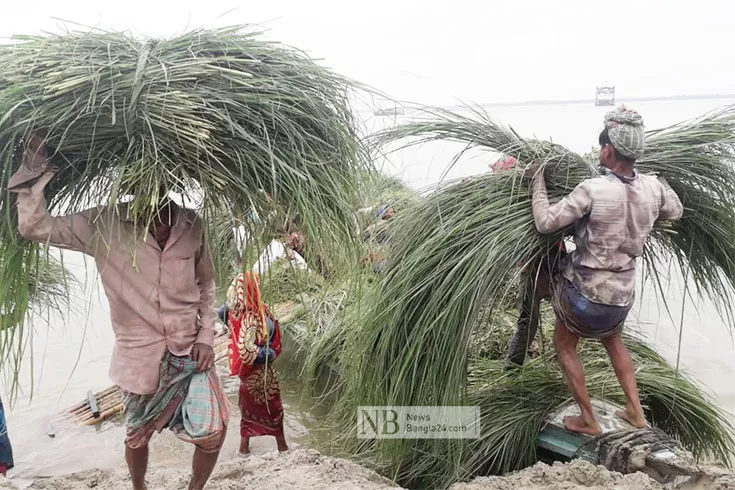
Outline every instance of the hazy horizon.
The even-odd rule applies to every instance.
[[[451,105],[461,101],[480,103],[537,100],[564,100],[594,97],[595,86],[614,85],[620,98],[683,94],[730,93],[735,75],[735,53],[731,48],[735,35],[730,26],[735,4],[726,0],[651,2],[619,0],[613,4],[580,0],[546,2],[539,0],[458,0],[450,4],[436,0],[375,0],[369,3],[348,3],[335,0],[275,0],[243,4],[236,0],[194,1],[129,0],[123,3],[109,3],[92,0],[40,0],[8,4],[0,19],[0,36],[63,30],[59,18],[84,25],[154,37],[167,37],[195,27],[214,27],[247,23],[267,29],[266,38],[297,47],[342,74],[387,94],[393,99],[429,105]]]
[[[594,95],[590,97],[583,97],[568,99],[534,99],[503,102],[487,101],[481,102],[473,101],[466,104],[459,103],[441,105],[437,106],[445,109],[450,108],[458,108],[467,107],[467,104],[482,107],[503,107],[545,105],[558,105],[577,104],[594,103],[595,99]],[[628,102],[673,101],[700,100],[735,99],[735,93],[712,93],[710,94],[690,94],[658,95],[631,97],[615,96],[615,104]],[[376,109],[390,109],[396,107],[404,108],[410,106],[411,101],[401,101],[387,100],[382,104],[376,104]],[[371,109],[360,109],[363,110],[373,110]],[[391,104],[395,101],[395,105]],[[401,106],[405,104],[408,106]]]

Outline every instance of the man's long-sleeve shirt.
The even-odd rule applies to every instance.
[[[17,208],[20,234],[25,238],[65,249],[79,251],[94,257],[110,305],[111,321],[115,336],[115,343],[110,370],[110,378],[123,389],[136,394],[154,393],[158,386],[160,364],[166,350],[177,356],[188,355],[195,343],[214,344],[214,321],[215,271],[201,220],[194,212],[175,206],[175,221],[163,250],[145,227],[126,217],[126,206],[100,207],[65,216],[53,217],[48,213],[43,191],[47,179],[43,178],[32,187],[17,190]]]
[[[567,196],[553,205],[549,204],[543,173],[539,172],[533,182],[533,213],[537,229],[542,233],[551,233],[576,223],[575,234],[576,249],[563,273],[588,300],[607,305],[627,306],[634,300],[636,258],[641,255],[647,238],[657,219],[679,220],[683,213],[683,207],[677,195],[665,181],[649,175],[636,174],[632,179],[611,173],[583,181]]]

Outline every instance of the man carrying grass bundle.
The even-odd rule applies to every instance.
[[[45,146],[39,137],[32,135],[24,152],[22,167],[10,179],[9,190],[17,193],[18,224],[21,235],[27,239],[85,253],[94,257],[109,301],[115,340],[110,376],[122,391],[127,426],[126,457],[135,490],[146,489],[145,477],[148,460],[148,443],[154,432],[168,427],[181,439],[196,445],[189,489],[198,490],[203,488],[215,465],[223,442],[229,417],[230,406],[214,367],[214,304],[215,279],[213,263],[199,216],[168,201],[161,206],[149,228],[128,216],[125,205],[96,208],[67,216],[53,217],[47,211],[44,189],[57,172],[49,166]]]
[[[581,416],[565,417],[566,429],[595,435],[602,432],[595,417],[585,382],[584,371],[576,350],[580,338],[600,339],[609,354],[614,370],[626,396],[626,408],[617,414],[637,428],[646,427],[646,422],[639,398],[632,358],[621,337],[624,323],[635,298],[636,258],[642,254],[645,243],[657,219],[678,220],[683,214],[683,204],[665,181],[654,176],[637,174],[634,162],[643,155],[645,140],[643,121],[638,113],[622,107],[605,115],[605,128],[599,136],[600,160],[604,172],[601,176],[583,181],[571,193],[556,204],[550,205],[543,173],[536,164],[528,168],[533,177],[533,214],[537,230],[541,233],[552,233],[574,224],[576,251],[570,255],[559,277],[553,279],[552,303],[556,314],[554,343],[564,376],[581,410]]]

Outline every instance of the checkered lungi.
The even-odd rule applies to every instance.
[[[215,452],[220,449],[225,435],[230,413],[230,405],[221,382],[214,368],[207,372],[196,373],[196,363],[190,356],[182,357],[175,356],[167,352],[161,364],[158,390],[154,393],[143,395],[122,391],[127,430],[126,445],[133,449],[146,446],[155,431],[160,432],[165,428],[172,430],[180,440],[194,444],[205,452]]]

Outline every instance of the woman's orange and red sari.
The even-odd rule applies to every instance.
[[[279,324],[262,300],[257,273],[249,272],[238,274],[228,291],[229,322],[230,328],[230,344],[228,353],[231,374],[239,376],[241,380],[238,403],[241,413],[241,437],[249,437],[267,435],[277,436],[283,434],[283,408],[278,377],[272,363],[281,352],[281,337]]]

